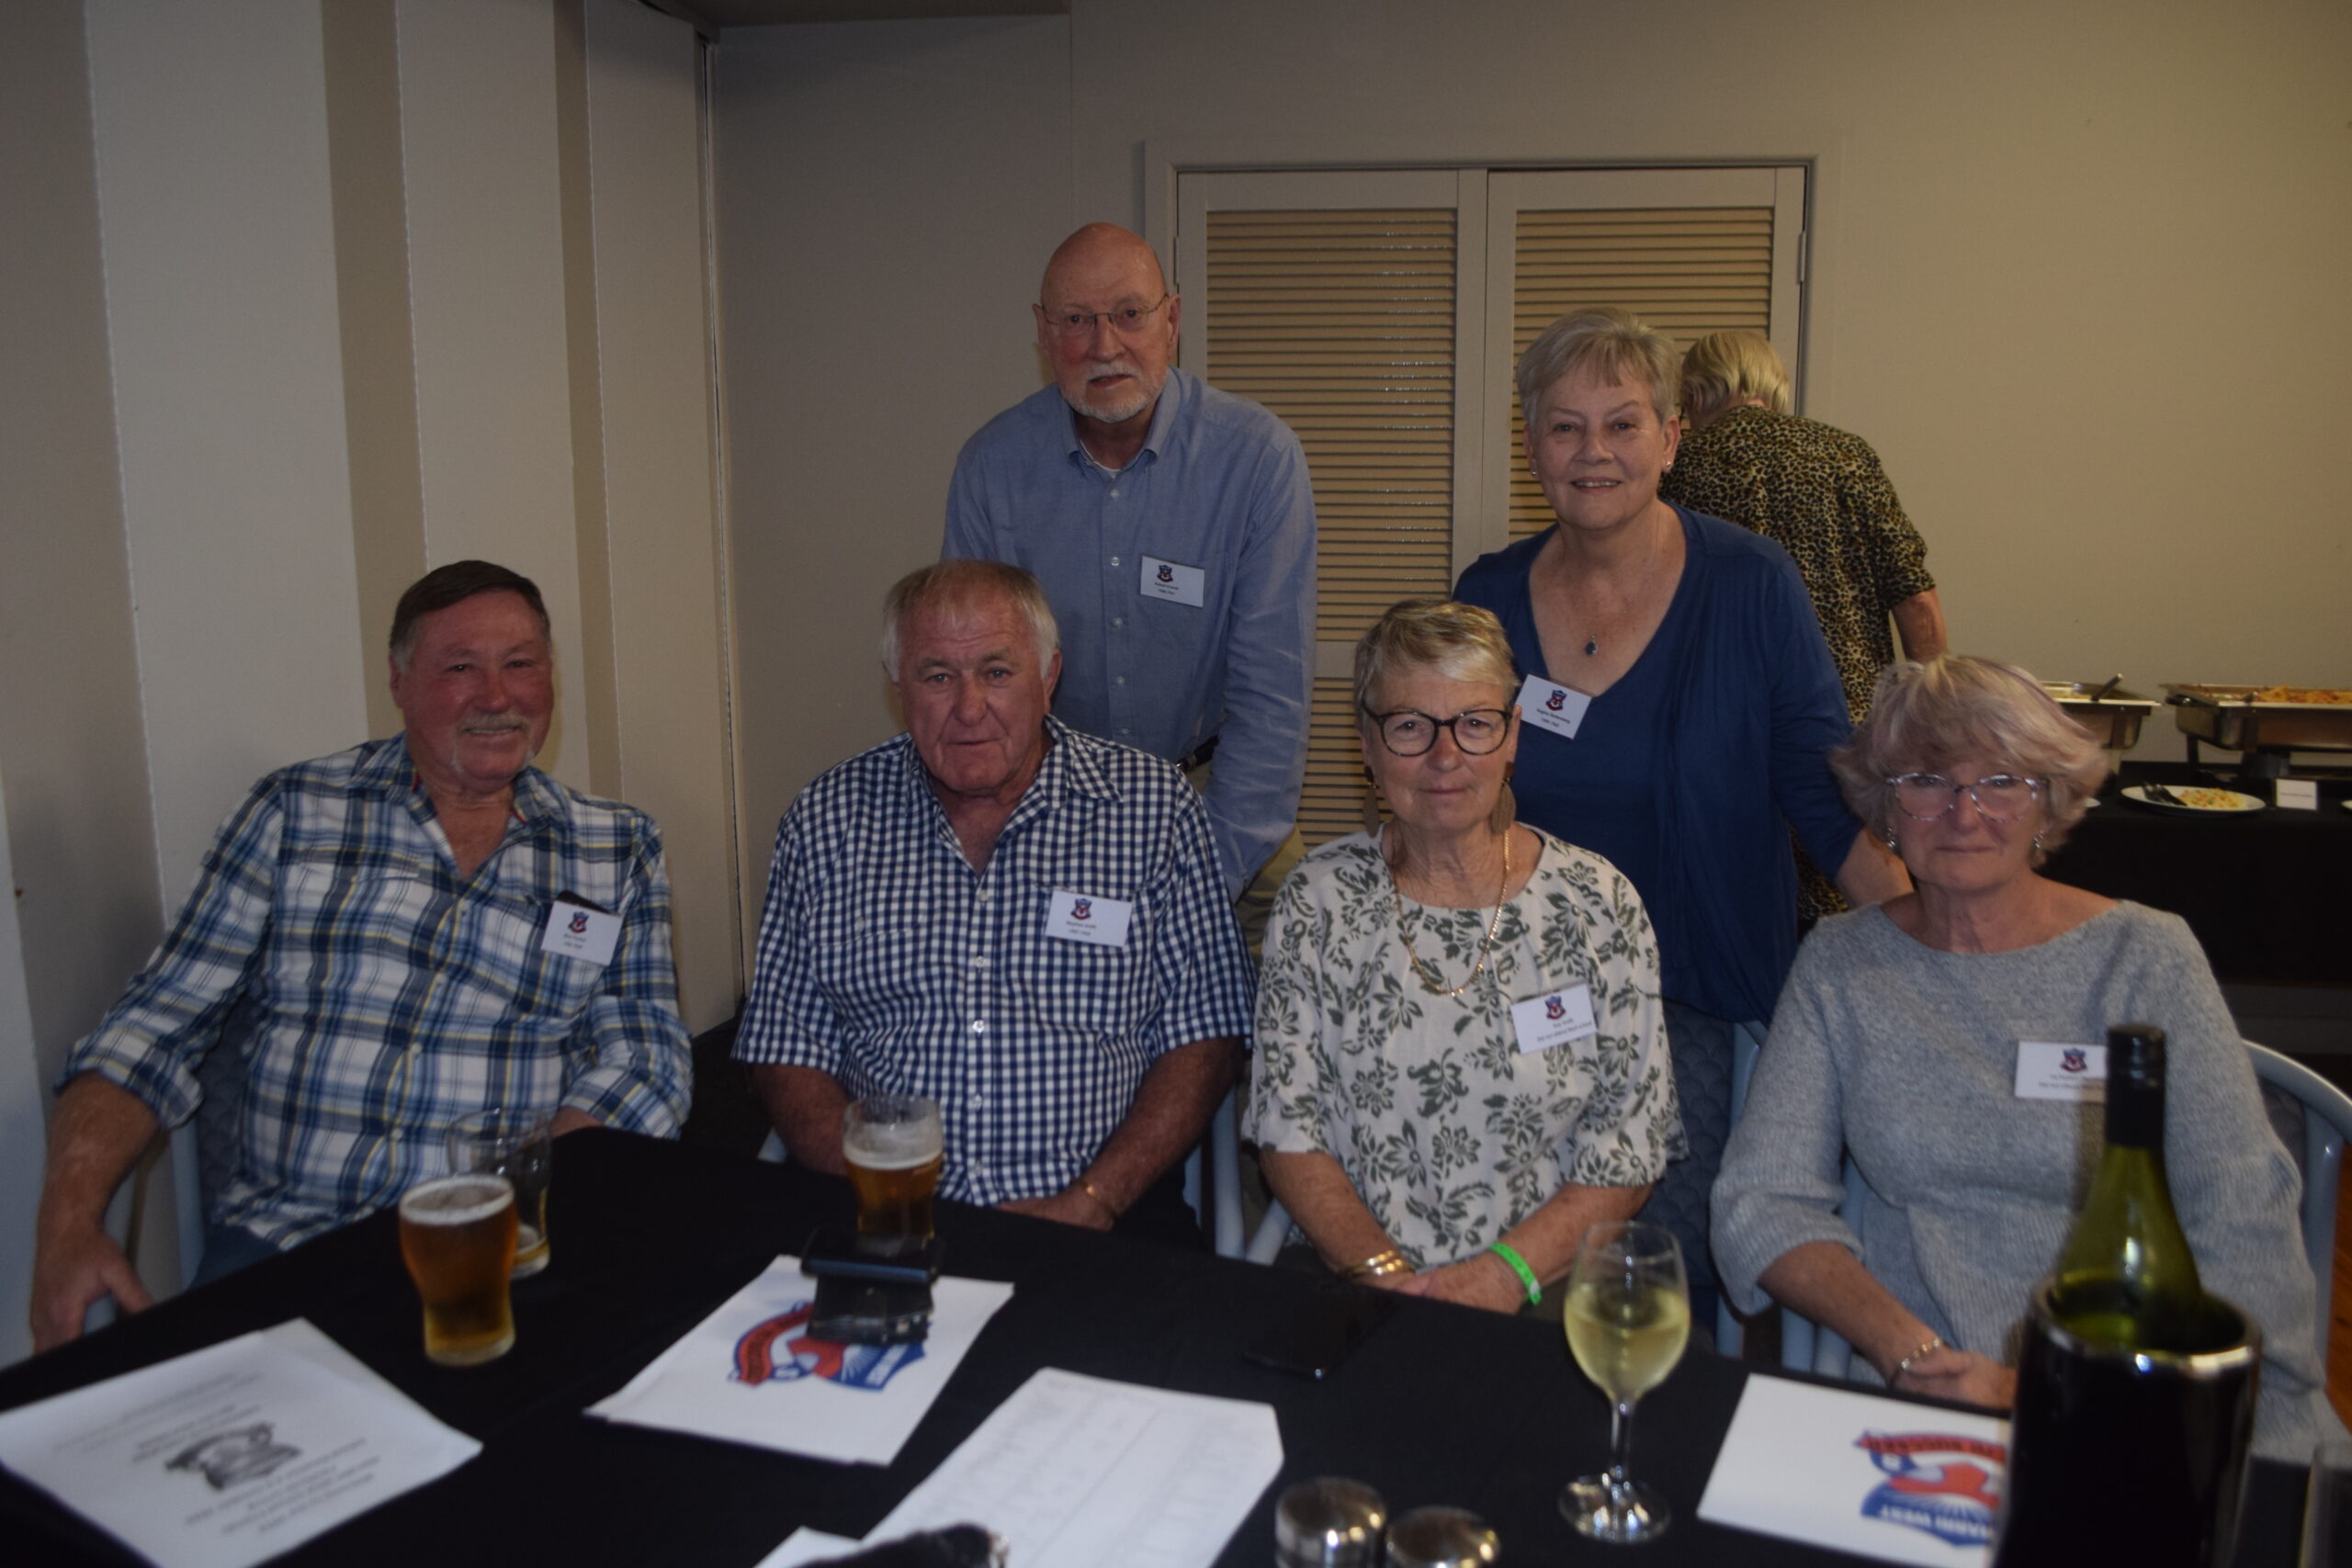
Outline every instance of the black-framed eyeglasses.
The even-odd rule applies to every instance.
[[[1967,793],[1981,815],[1991,820],[2010,821],[2025,816],[2033,807],[2045,784],[2043,780],[2003,773],[1988,776],[1965,784],[1934,773],[1912,773],[1884,780],[1894,792],[1897,806],[1905,816],[1919,821],[1935,821],[1953,809],[1962,792]]]
[[[1149,306],[1127,304],[1104,311],[1085,311],[1069,309],[1055,310],[1039,306],[1048,331],[1060,338],[1074,339],[1093,335],[1097,321],[1106,321],[1122,336],[1138,333],[1173,296],[1169,290]]]
[[[1361,711],[1377,726],[1384,746],[1396,756],[1410,757],[1425,754],[1433,747],[1439,730],[1451,729],[1456,748],[1467,755],[1486,755],[1500,748],[1508,735],[1511,715],[1508,708],[1482,708],[1466,710],[1444,720],[1413,709],[1376,713],[1366,707]]]

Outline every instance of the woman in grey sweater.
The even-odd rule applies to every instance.
[[[1895,665],[1882,678],[1869,723],[1832,756],[1850,806],[1908,864],[1917,892],[1823,923],[1804,944],[1782,995],[1713,1192],[1713,1246],[1726,1291],[1744,1312],[1778,1301],[1845,1337],[1875,1377],[1902,1390],[2006,1409],[2013,1401],[2019,1334],[2030,1288],[2053,1267],[2102,1148],[2100,1108],[2067,1092],[2066,1051],[2099,1043],[2112,1022],[2151,1021],[2168,1032],[2166,1160],[2175,1201],[2207,1286],[2253,1314],[2266,1334],[2256,1450],[2304,1460],[2318,1431],[2338,1429],[2325,1411],[2313,1334],[2315,1287],[2299,1236],[2300,1173],[2268,1126],[2245,1053],[2197,942],[2178,918],[2046,880],[2035,869],[2081,815],[2106,770],[2100,751],[2024,671],[1984,660],[1946,658]],[[1868,1186],[1859,1235],[1838,1217],[1842,1154],[1849,1153]]]

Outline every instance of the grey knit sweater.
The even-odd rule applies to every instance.
[[[2101,1108],[2015,1096],[2018,1043],[2100,1043],[2112,1022],[2154,1022],[2169,1034],[2165,1156],[2174,1200],[2208,1289],[2231,1300],[2262,1324],[2266,1348],[2255,1446],[2265,1456],[2308,1463],[2317,1434],[2342,1430],[2325,1407],[2313,1339],[2315,1287],[2299,1230],[2300,1174],[2267,1122],[2247,1056],[2197,942],[2180,919],[2127,902],[2040,946],[2007,953],[1950,953],[1921,945],[1873,908],[1824,921],[1803,946],[1783,993],[1713,1191],[1712,1242],[1726,1291],[1744,1312],[1766,1305],[1758,1275],[1798,1244],[1824,1240],[1848,1247],[1881,1283],[1949,1343],[2013,1364],[2030,1289],[2053,1267],[2103,1147]],[[1834,1212],[1842,1196],[1841,1145],[1869,1184],[1860,1241]],[[1852,1375],[1876,1381],[1859,1355]]]

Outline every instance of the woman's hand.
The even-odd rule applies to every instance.
[[[1945,1346],[1913,1359],[1908,1369],[1891,1381],[1891,1386],[1900,1391],[2007,1411],[2015,1404],[2017,1371],[1977,1353]]]
[[[1377,1281],[1399,1292],[1509,1314],[1516,1313],[1525,1302],[1524,1288],[1516,1274],[1493,1253],[1481,1253],[1468,1259],[1435,1267],[1412,1275],[1399,1275]]]

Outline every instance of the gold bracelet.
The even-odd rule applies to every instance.
[[[1392,1246],[1340,1270],[1341,1279],[1351,1280],[1411,1271],[1412,1266],[1404,1257],[1399,1249]]]
[[[1107,1200],[1091,1181],[1081,1176],[1077,1180],[1077,1185],[1110,1215],[1114,1222],[1120,1217],[1120,1211]]]
[[[1913,1362],[1921,1359],[1939,1349],[1947,1348],[1939,1335],[1931,1334],[1928,1338],[1898,1362],[1893,1377],[1888,1380],[1890,1387],[1910,1371]]]

